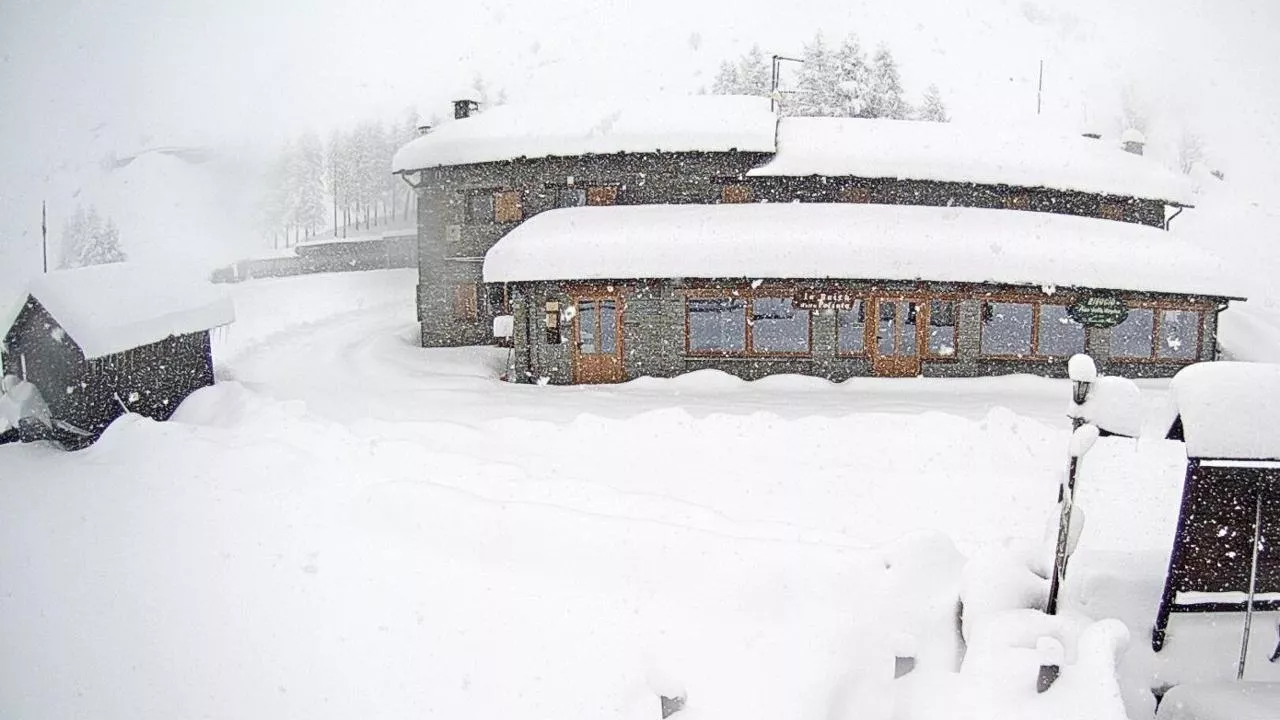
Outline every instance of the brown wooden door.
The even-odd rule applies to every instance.
[[[612,294],[577,298],[574,329],[573,366],[575,383],[592,384],[621,382],[625,377],[622,361],[622,305],[620,297]]]
[[[871,309],[869,317],[873,322],[867,323],[867,347],[870,348],[874,373],[879,376],[894,377],[913,377],[919,375],[921,346],[924,340],[923,329],[924,314],[922,301],[914,298],[888,297],[879,297],[870,299]]]

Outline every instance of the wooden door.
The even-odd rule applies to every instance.
[[[871,298],[870,318],[875,321],[867,323],[867,346],[871,352],[874,373],[879,376],[894,377],[914,377],[920,374],[920,355],[923,342],[924,319],[923,302],[915,298],[889,297]]]
[[[622,381],[625,377],[622,360],[622,299],[616,295],[595,295],[577,298],[574,323],[573,368],[574,382],[584,384],[614,383]]]

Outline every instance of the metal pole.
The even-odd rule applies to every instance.
[[[42,249],[43,271],[46,275],[48,271],[47,232],[47,214],[46,201],[42,201],[42,222],[41,226],[42,234]]]
[[[1262,488],[1259,487],[1256,501],[1255,524],[1249,586],[1246,604],[1246,614],[1237,673],[1237,680],[1243,680],[1250,636],[1256,590],[1259,549],[1261,538],[1262,506]]]
[[[1044,61],[1040,59],[1039,68],[1039,76],[1037,94],[1037,115],[1041,115],[1042,100],[1043,78]]]

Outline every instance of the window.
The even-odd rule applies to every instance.
[[[492,314],[497,315],[510,314],[507,293],[505,284],[499,283],[491,283],[486,286],[486,298],[489,310]]]
[[[463,283],[454,286],[454,314],[456,319],[468,321],[478,321],[478,283]]]
[[[860,354],[865,352],[865,336],[866,332],[865,301],[860,299],[855,301],[854,307],[848,310],[838,310],[837,315],[837,336],[838,352],[842,354]]]
[[[616,204],[617,200],[618,190],[617,186],[597,186],[587,188],[585,195],[587,205],[594,206],[608,206]]]
[[[494,206],[494,221],[500,223],[518,222],[523,218],[520,193],[516,191],[502,191],[494,194],[493,198]]]
[[[1120,221],[1124,219],[1124,205],[1116,203],[1100,203],[1098,210],[1098,217],[1104,219]]]
[[[574,187],[565,187],[557,189],[556,204],[557,208],[576,207],[580,207],[587,204],[587,194],[585,189]]]
[[[1085,328],[1070,317],[1066,305],[1041,304],[1040,310],[1037,354],[1042,356],[1059,357],[1068,357],[1085,351]]]
[[[928,328],[927,349],[928,355],[949,357],[955,355],[957,331],[954,301],[932,300],[929,304],[929,321]]]
[[[749,203],[753,201],[753,191],[749,186],[742,184],[731,184],[723,187],[721,202],[728,204],[734,204]]]
[[[1030,303],[998,302],[983,302],[982,323],[980,348],[983,355],[1009,356],[1026,356],[1032,354],[1032,341],[1034,321],[1034,305]]]
[[[1158,358],[1179,359],[1194,359],[1199,355],[1200,335],[1200,328],[1202,320],[1202,312],[1189,310],[1161,309],[1159,317],[1159,329],[1156,353]]]
[[[689,298],[687,302],[688,334],[688,350],[697,353],[737,353],[746,349],[746,301],[738,298]]]
[[[752,300],[752,321],[750,325],[753,353],[801,353],[808,352],[810,347],[810,311],[793,308],[792,298],[768,297],[757,297]]]
[[[492,222],[494,217],[494,194],[489,191],[467,193],[466,198],[466,220],[470,223],[485,223]]]
[[[1111,353],[1112,357],[1137,358],[1151,358],[1153,349],[1155,311],[1149,308],[1132,308],[1124,321],[1112,328],[1111,345]]]
[[[1004,200],[1004,207],[1008,209],[1019,210],[1030,210],[1030,197],[1025,194],[1008,195]]]
[[[839,194],[839,201],[849,203],[861,203],[863,204],[871,202],[871,195],[869,189],[861,187],[846,187],[841,190]]]

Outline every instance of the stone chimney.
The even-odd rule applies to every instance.
[[[454,101],[454,115],[455,119],[464,119],[470,117],[479,111],[479,102],[472,100],[463,99]]]
[[[1146,143],[1144,134],[1135,128],[1130,128],[1125,130],[1121,137],[1121,144],[1123,149],[1127,152],[1140,156],[1144,154],[1144,147]]]

